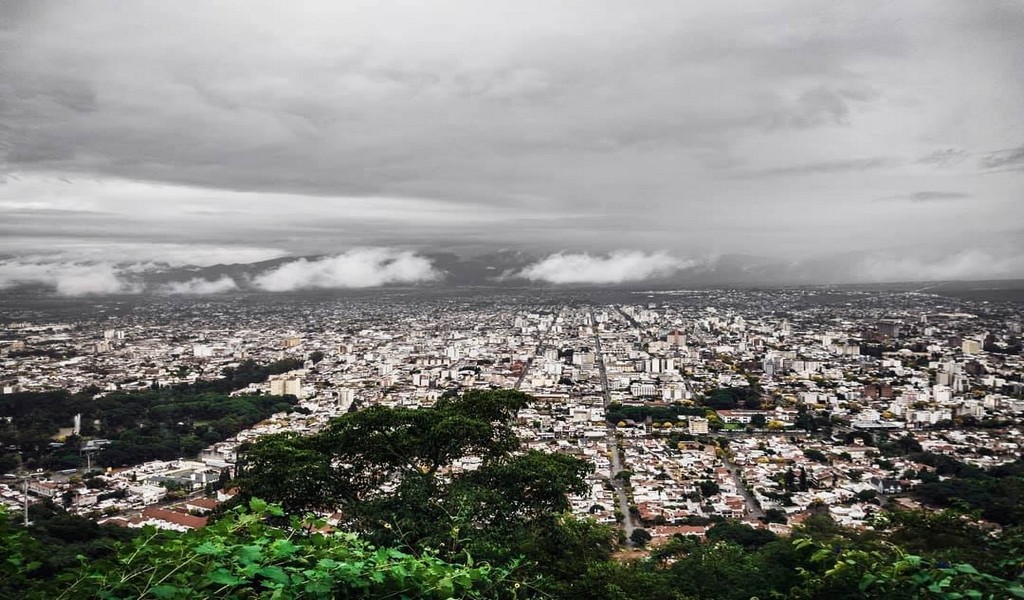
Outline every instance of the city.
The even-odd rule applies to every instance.
[[[1024,600],[1024,3],[1019,0],[716,1],[654,0],[211,1],[3,0],[0,4],[0,597],[33,600],[379,599],[386,600]]]
[[[922,507],[916,486],[948,477],[928,457],[943,456],[986,470],[1019,458],[1024,396],[1020,310],[1014,303],[976,303],[920,292],[876,292],[799,288],[774,290],[693,290],[607,293],[615,302],[602,303],[583,292],[509,293],[486,297],[439,292],[376,291],[330,299],[294,297],[258,303],[246,296],[194,299],[154,298],[115,309],[100,302],[82,312],[89,317],[48,319],[27,309],[3,325],[0,336],[3,398],[59,390],[100,398],[113,393],[149,391],[215,380],[247,360],[288,368],[230,393],[291,398],[292,404],[223,439],[207,430],[207,444],[193,454],[125,464],[133,455],[113,455],[100,418],[84,436],[80,413],[53,432],[51,448],[4,482],[1,496],[12,512],[46,499],[103,523],[185,530],[204,526],[205,515],[229,498],[239,447],[264,435],[283,432],[316,433],[333,417],[372,406],[427,408],[444,395],[474,389],[515,388],[534,398],[515,423],[523,448],[574,455],[590,463],[589,493],[570,498],[573,513],[622,528],[627,538],[642,528],[656,546],[677,534],[701,536],[714,523],[731,518],[784,535],[810,515],[825,512],[844,527],[872,528],[873,517],[891,502],[910,509]],[[4,414],[8,471],[20,465],[17,415]],[[70,468],[33,473],[50,455],[71,452]],[[470,470],[479,464],[468,458],[452,468]]]

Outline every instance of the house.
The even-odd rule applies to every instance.
[[[138,521],[134,521],[128,526],[139,527],[147,525],[152,525],[159,529],[164,529],[182,532],[205,527],[208,519],[204,517],[199,517],[162,508],[151,506],[143,510],[141,517]]]
[[[216,509],[221,504],[217,500],[209,498],[195,498],[197,499],[188,500],[185,504],[185,509],[191,512],[196,512],[202,514],[208,513]]]
[[[903,487],[898,479],[886,477],[873,477],[868,481],[876,490],[878,493],[885,494],[895,494],[903,491]]]

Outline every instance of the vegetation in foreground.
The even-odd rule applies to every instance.
[[[739,599],[760,598],[1024,598],[1024,531],[1011,526],[994,535],[976,526],[978,514],[953,511],[883,513],[875,531],[855,532],[839,528],[825,515],[812,516],[787,539],[735,522],[717,522],[704,539],[675,537],[652,549],[646,558],[619,562],[612,557],[621,544],[617,530],[568,515],[565,493],[583,489],[587,464],[573,457],[521,452],[510,422],[529,398],[517,392],[495,390],[442,399],[434,408],[416,410],[372,408],[339,418],[317,436],[270,435],[246,450],[239,501],[205,529],[180,535],[144,529],[127,542],[97,528],[83,544],[81,557],[56,563],[47,558],[80,528],[97,526],[72,520],[57,528],[44,518],[26,530],[0,514],[0,592],[6,597],[67,598],[255,598],[396,598]],[[341,522],[335,530],[308,514],[340,511]],[[471,455],[481,459],[475,470],[451,469]]]

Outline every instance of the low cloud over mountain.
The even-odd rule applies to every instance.
[[[41,285],[53,287],[57,293],[67,296],[80,296],[94,294],[112,294],[135,293],[141,291],[142,287],[131,279],[125,270],[111,263],[65,262],[47,262],[27,257],[22,259],[11,259],[0,262],[0,289],[6,289],[22,285]]]
[[[235,291],[239,289],[237,284],[231,277],[223,276],[218,279],[213,280],[201,278],[194,278],[186,281],[172,282],[163,285],[160,289],[164,292],[170,294],[202,295],[222,293],[231,291]]]
[[[441,273],[435,269],[431,260],[410,251],[400,251],[384,248],[354,249],[339,255],[310,260],[303,258],[279,266],[256,276],[253,281],[254,286],[262,290],[275,292],[308,289],[358,288],[373,287],[397,283],[408,284],[436,281],[441,278]]]
[[[554,254],[526,267],[515,276],[530,280],[558,284],[616,284],[640,281],[668,275],[679,269],[694,265],[693,261],[677,259],[663,252],[648,253],[622,250],[613,252],[605,256],[593,255],[586,253],[569,254],[565,253]]]

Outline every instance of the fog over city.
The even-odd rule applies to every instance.
[[[69,296],[112,293],[214,294],[239,290],[280,291],[410,285],[604,285],[887,282],[1024,278],[1024,4],[1010,1],[790,2],[474,2],[329,2],[295,5],[266,2],[4,2],[0,15],[0,290],[36,284]]]

